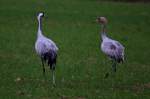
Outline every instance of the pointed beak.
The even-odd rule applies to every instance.
[[[98,23],[99,22],[97,18],[96,20],[94,21]]]
[[[98,16],[96,19],[97,24],[98,23],[100,23],[100,20]]]
[[[95,21],[96,22],[98,23],[99,22],[97,17]]]

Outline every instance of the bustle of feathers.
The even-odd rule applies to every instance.
[[[57,59],[57,53],[56,52],[51,50],[52,51],[47,52],[43,54],[42,53],[42,58],[44,61],[44,62],[48,64],[49,67],[50,65],[50,69],[55,70],[56,63]]]

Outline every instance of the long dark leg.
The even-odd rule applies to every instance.
[[[55,77],[55,64],[51,65],[52,77],[52,81],[54,86],[56,86]]]
[[[117,65],[116,61],[112,60],[112,68],[113,72],[116,72],[116,65]]]
[[[53,82],[54,87],[56,85],[55,78],[55,70],[52,70],[52,74],[53,78],[52,76]]]
[[[113,72],[116,72],[116,68],[117,62],[113,60],[112,61],[112,68]],[[108,78],[109,76],[109,72],[107,72],[104,77],[104,78]]]
[[[44,62],[43,58],[41,58],[43,70],[43,75],[45,75],[45,71]]]
[[[104,78],[104,79],[108,78],[110,74],[109,71],[105,73]],[[110,60],[105,59],[105,63],[103,64],[107,65],[105,64],[111,61]]]

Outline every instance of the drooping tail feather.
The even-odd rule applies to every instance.
[[[57,53],[56,52],[51,50],[52,51],[47,52],[43,54],[43,58],[46,64],[47,63],[49,67],[50,65],[50,69],[55,70],[55,66],[57,58]]]

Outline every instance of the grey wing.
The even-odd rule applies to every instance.
[[[112,59],[117,60],[115,61],[119,62],[124,60],[124,48],[120,43],[116,42],[104,42],[103,47],[102,45],[103,49],[102,47],[103,52],[107,55]]]
[[[47,52],[48,52],[49,49],[48,49],[46,44],[42,42],[39,41],[36,45],[36,50],[39,55],[41,55]]]
[[[56,51],[58,51],[58,47],[56,45],[52,40],[48,39],[46,40],[49,42],[46,42],[50,44],[48,44],[51,48],[52,49]]]

